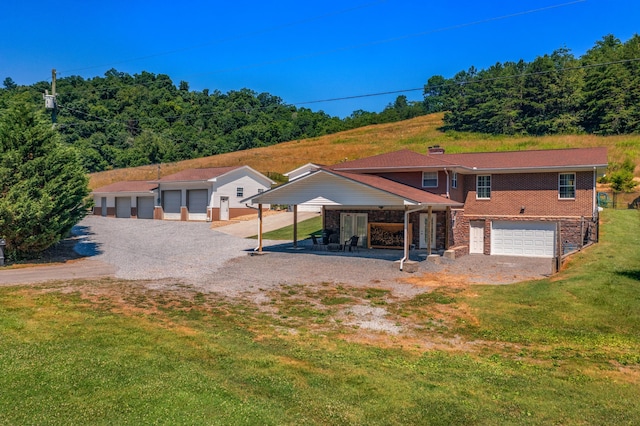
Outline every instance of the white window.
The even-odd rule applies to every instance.
[[[559,199],[574,199],[576,190],[575,183],[575,173],[560,173],[559,176]]]
[[[236,193],[237,197],[243,197],[243,191],[244,193],[243,187],[237,187]]]
[[[457,172],[453,172],[451,176],[451,187],[453,188],[457,188],[458,183],[458,179]]]
[[[491,195],[491,175],[477,175],[476,196],[477,199],[490,199]]]
[[[425,187],[429,187],[433,188],[438,186],[438,173],[436,172],[423,172],[422,182],[422,186]]]

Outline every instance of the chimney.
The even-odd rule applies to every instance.
[[[428,153],[429,155],[436,154],[444,154],[446,150],[438,145],[433,145],[435,146],[429,146],[428,149]]]

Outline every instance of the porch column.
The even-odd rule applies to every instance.
[[[432,244],[433,243],[432,238],[432,231],[433,233],[432,224],[432,216],[433,212],[432,210],[432,206],[428,206],[428,210],[427,231],[427,252],[429,256],[431,254]]]
[[[445,250],[449,250],[451,244],[450,240],[450,236],[451,212],[451,207],[447,205],[446,209],[445,226]]]
[[[258,248],[258,252],[262,252],[263,244],[263,221],[262,208],[262,204],[258,204],[258,212],[259,226],[258,239],[259,243]]]
[[[298,206],[297,204],[293,206],[293,247],[297,249],[297,242],[298,238],[297,233],[297,223],[298,221],[297,216]]]

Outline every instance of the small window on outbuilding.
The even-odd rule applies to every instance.
[[[237,197],[243,197],[244,190],[243,187],[237,187],[236,194]]]

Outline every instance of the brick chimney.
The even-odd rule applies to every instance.
[[[429,155],[438,154],[444,154],[446,150],[438,145],[433,145],[435,146],[429,146],[428,149],[428,153]]]

